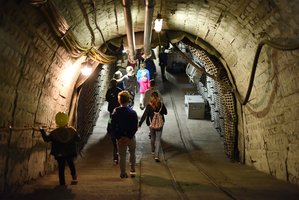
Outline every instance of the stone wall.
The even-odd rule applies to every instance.
[[[54,118],[55,114],[59,111],[68,111],[70,105],[72,90],[79,72],[73,72],[74,76],[66,80],[63,73],[68,73],[70,76],[69,70],[75,62],[68,55],[63,48],[59,46],[41,15],[37,9],[22,1],[7,1],[1,3],[0,30],[0,83],[1,87],[0,102],[0,193],[14,190],[17,186],[46,173],[54,168],[53,158],[49,154],[49,145],[44,143],[37,128],[42,125],[49,129],[55,127]]]
[[[32,128],[42,125],[53,128],[55,124],[53,120],[55,113],[62,110],[68,112],[70,105],[73,87],[79,72],[75,71],[73,76],[69,80],[63,75],[70,74],[68,70],[75,63],[58,43],[38,9],[32,6],[26,1],[3,1],[0,8],[0,89],[0,192],[6,191],[33,178],[37,177],[54,168],[53,158],[49,156],[49,146],[43,142],[37,130]],[[238,101],[238,128],[241,158],[247,164],[281,179],[298,184],[299,174],[298,154],[299,148],[299,134],[298,130],[299,118],[298,106],[299,102],[298,73],[298,51],[281,51],[266,45],[262,50],[249,103],[244,106]],[[299,22],[298,2],[294,0],[256,1],[209,0],[198,3],[191,1],[185,7],[183,2],[178,5],[173,1],[167,1],[168,5],[163,8],[166,13],[184,13],[190,11],[183,20],[178,19],[168,24],[170,30],[183,30],[204,40],[217,49],[228,66],[236,86],[242,97],[246,94],[253,62],[257,46],[262,39],[268,39],[288,46],[298,42]],[[119,30],[112,22],[106,30],[105,39],[113,38],[112,30],[118,29],[120,33],[125,33],[124,26]],[[114,2],[111,1],[109,6],[113,8]],[[90,41],[88,37],[81,40]],[[116,20],[111,16],[109,20]]]
[[[186,26],[186,32],[190,33],[203,39],[214,47],[220,54],[223,62],[232,78],[231,80],[241,97],[237,102],[238,130],[238,145],[241,161],[259,170],[295,184],[299,184],[299,166],[298,161],[299,141],[298,120],[299,88],[297,83],[299,79],[298,63],[299,59],[298,49],[299,45],[298,39],[299,27],[299,9],[298,2],[294,0],[288,1],[234,1],[230,0],[218,1],[211,1],[202,7],[200,2],[197,9],[186,6],[186,12],[189,11],[188,19],[191,23],[186,23],[182,20],[182,26]],[[269,40],[285,47],[293,47],[297,46],[297,50],[291,51],[282,51],[271,45],[265,45],[262,49],[258,63],[252,90],[249,101],[246,105],[242,105],[245,96],[249,85],[249,81],[257,48],[262,40]],[[190,14],[196,10],[198,14],[196,20]],[[192,29],[193,23],[197,25]]]
[[[269,59],[265,60],[264,64],[258,66],[261,68],[257,71],[256,85],[253,92],[252,99],[249,104],[244,109],[245,132],[244,134],[245,140],[246,164],[251,165],[260,170],[275,176],[280,179],[299,184],[299,134],[298,130],[299,118],[299,70],[297,69],[299,64],[299,56],[298,51],[281,51],[267,47],[265,51],[268,55]]]
[[[272,175],[280,179],[288,181],[292,183],[299,184],[299,166],[298,162],[299,140],[299,134],[298,130],[299,118],[298,106],[299,102],[299,88],[297,83],[299,75],[298,65],[299,59],[298,49],[293,51],[284,51],[278,50],[275,46],[265,45],[262,49],[258,63],[252,90],[249,101],[246,105],[241,105],[242,99],[238,100],[238,115],[240,119],[238,120],[239,148],[241,159],[244,163],[254,167],[259,170]],[[215,15],[220,16],[215,28],[201,34],[203,38],[219,51],[228,66],[239,94],[244,99],[248,88],[250,75],[253,68],[253,63],[258,45],[263,40],[269,40],[286,47],[299,46],[298,40],[299,24],[298,11],[299,7],[296,1],[222,1],[213,5],[211,3],[209,9],[213,10]]]
[[[81,150],[87,142],[91,134],[92,134],[100,113],[102,109],[103,104],[105,101],[105,96],[110,84],[110,80],[116,70],[116,65],[99,65],[95,70],[93,74],[84,82],[80,91],[80,95],[78,101],[77,116],[77,127],[78,131],[81,136],[81,141],[79,146]],[[105,123],[107,122],[102,122]]]

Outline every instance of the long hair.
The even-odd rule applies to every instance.
[[[161,104],[161,100],[160,100],[158,92],[154,91],[155,92],[151,92],[153,93],[151,94],[149,103],[153,108],[155,110],[159,108],[160,108]]]

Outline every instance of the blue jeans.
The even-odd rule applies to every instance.
[[[151,142],[151,148],[152,152],[154,152],[155,157],[158,157],[158,159],[160,154],[161,148],[161,140],[163,128],[161,130],[157,131],[150,128]]]
[[[136,146],[136,142],[135,135],[132,139],[126,138],[122,138],[117,140],[119,155],[119,165],[121,174],[125,174],[126,172],[126,157],[127,149],[129,150],[130,158],[129,157],[131,168],[131,170],[135,170],[136,158],[135,152]]]

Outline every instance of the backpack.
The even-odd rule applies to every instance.
[[[161,116],[160,112],[162,108],[162,104],[161,103],[161,107],[159,111],[158,112],[154,112],[154,116],[153,117],[149,127],[154,130],[161,130],[163,127],[164,123],[162,115]]]

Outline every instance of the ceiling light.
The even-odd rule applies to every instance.
[[[92,69],[89,63],[90,62],[85,62],[84,65],[83,69],[82,67],[81,70],[82,75],[87,76],[88,76],[92,73]]]
[[[162,29],[163,20],[161,14],[158,14],[157,18],[156,18],[154,26],[154,30],[157,32],[160,32]]]

